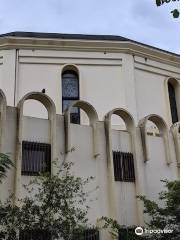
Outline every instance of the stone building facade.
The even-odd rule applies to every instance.
[[[90,202],[89,220],[91,224],[97,224],[97,219],[102,216],[108,216],[117,219],[121,225],[144,225],[143,206],[136,200],[136,195],[145,195],[149,198],[157,200],[157,193],[162,190],[161,179],[175,180],[180,177],[177,166],[180,159],[180,56],[172,53],[117,36],[103,36],[33,33],[14,32],[0,36],[0,123],[0,150],[5,153],[9,152],[16,165],[16,169],[9,170],[8,177],[0,188],[0,196],[3,200],[11,193],[15,193],[15,200],[25,194],[22,185],[29,181],[34,172],[43,170],[37,159],[46,163],[50,158],[51,172],[55,171],[52,162],[71,161],[75,163],[73,170],[74,174],[83,177],[94,176],[93,187],[99,187],[94,196],[95,201]],[[29,165],[28,160],[34,163],[33,167]],[[100,239],[110,239],[104,235]]]

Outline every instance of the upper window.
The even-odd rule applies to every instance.
[[[177,108],[176,97],[176,93],[174,85],[169,81],[168,82],[168,88],[169,98],[171,113],[172,121],[173,123],[178,122],[178,113]]]
[[[79,80],[78,75],[75,71],[71,70],[67,70],[62,73],[62,108],[63,112],[65,111],[72,102],[73,101],[79,100]],[[71,121],[72,123],[79,124],[80,122],[80,112],[78,108],[74,107],[71,113]]]

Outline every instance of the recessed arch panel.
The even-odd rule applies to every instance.
[[[128,111],[122,108],[115,108],[106,114],[104,120],[105,127],[106,141],[107,156],[108,176],[108,186],[109,206],[109,214],[111,217],[116,219],[117,215],[116,203],[115,198],[116,200],[116,193],[115,195],[116,189],[115,191],[116,188],[114,180],[114,171],[112,142],[112,130],[111,121],[112,115],[116,115],[120,117],[124,121],[127,130],[130,135],[132,152],[135,160],[135,168],[136,182],[135,186],[137,195],[142,194],[142,191],[139,179],[138,172],[138,168],[136,158],[136,144],[135,146],[136,138],[136,130],[134,118],[132,116]],[[137,200],[136,201],[138,212],[138,217],[139,225],[142,221],[142,214],[143,210],[141,206],[139,204]]]
[[[166,153],[166,163],[169,164],[171,163],[170,149],[169,146],[169,133],[168,128],[166,123],[163,119],[163,118],[155,114],[150,114],[139,121],[139,126],[141,133],[142,144],[144,156],[144,160],[145,162],[149,160],[149,152],[147,144],[147,123],[148,121],[152,121],[157,127],[159,131],[161,137],[163,137],[165,151]]]
[[[89,103],[85,101],[80,100],[72,102],[72,103],[65,112],[64,114],[65,120],[65,145],[66,153],[70,152],[72,147],[71,142],[71,129],[70,114],[73,107],[77,107],[83,110],[87,115],[89,119],[90,126],[92,127],[93,133],[93,156],[96,157],[99,155],[98,147],[97,134],[97,129],[98,115],[94,107]]]
[[[106,135],[107,153],[108,161],[109,163],[112,159],[112,147],[111,130],[111,118],[113,114],[114,114],[122,118],[125,123],[127,130],[130,134],[131,135],[131,139],[132,149],[133,147],[133,138],[135,130],[135,124],[134,120],[132,116],[129,112],[122,108],[116,108],[112,110],[105,115],[105,131]]]
[[[16,164],[15,185],[15,202],[16,202],[19,196],[19,191],[21,183],[21,170],[22,150],[22,141],[23,117],[23,110],[24,104],[26,100],[36,100],[43,104],[44,106],[47,110],[48,114],[48,118],[50,122],[50,133],[51,153],[51,164],[52,168],[50,169],[53,169],[52,162],[55,161],[56,157],[55,135],[56,119],[56,110],[54,102],[52,101],[50,97],[43,93],[39,92],[30,92],[25,95],[19,102],[17,106],[17,133],[17,137],[16,158]]]

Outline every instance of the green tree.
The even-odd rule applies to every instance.
[[[4,203],[0,205],[0,227],[1,239],[14,240],[18,239],[19,232],[45,231],[46,233],[51,235],[51,239],[58,239],[69,240],[73,239],[75,231],[81,233],[87,228],[88,219],[87,218],[88,207],[86,203],[89,193],[84,191],[84,186],[86,186],[92,178],[83,179],[72,175],[70,170],[72,165],[71,163],[65,163],[62,168],[58,170],[58,173],[52,176],[49,174],[42,176],[36,177],[29,185],[25,187],[28,192],[27,196],[25,198],[21,199],[18,206],[13,206],[11,203],[11,199],[9,199]]]
[[[145,208],[144,212],[149,215],[151,220],[150,221],[147,225],[149,229],[170,229],[174,231],[171,233],[163,234],[165,233],[150,235],[151,239],[172,240],[179,240],[180,238],[180,181],[169,181],[165,180],[163,181],[165,184],[166,190],[161,192],[159,195],[159,199],[162,203],[160,207],[155,201],[148,200],[145,196],[141,196],[138,198],[144,202],[144,208]]]
[[[6,177],[7,171],[9,168],[10,170],[10,167],[14,166],[8,155],[1,153],[0,154],[0,184],[2,183],[2,179]]]
[[[180,0],[156,0],[156,4],[158,7],[164,4],[165,3],[176,2]],[[173,9],[171,12],[174,18],[178,18],[180,14],[179,10],[177,9]]]

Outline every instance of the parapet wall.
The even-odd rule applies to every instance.
[[[121,108],[117,108],[109,111],[106,115],[103,122],[98,120],[98,114],[92,105],[84,101],[77,101],[72,104],[63,115],[57,115],[54,102],[45,94],[36,92],[29,93],[22,98],[16,107],[12,107],[6,106],[6,98],[2,91],[0,91],[0,150],[4,153],[10,153],[10,157],[14,162],[16,167],[9,171],[8,177],[0,187],[0,196],[3,200],[11,193],[15,194],[14,204],[16,204],[18,198],[24,196],[24,191],[22,185],[28,182],[31,177],[22,175],[21,173],[22,159],[22,141],[39,142],[47,143],[51,145],[51,162],[61,163],[63,161],[70,161],[75,163],[72,170],[74,174],[83,177],[93,176],[95,179],[89,188],[93,188],[100,187],[92,195],[93,201],[88,202],[90,206],[89,217],[91,223],[95,224],[98,217],[105,216],[109,216],[115,218],[123,225],[136,225],[143,224],[144,220],[142,205],[136,200],[136,195],[142,195],[146,194],[149,198],[156,199],[158,194],[162,189],[161,179],[168,179],[173,180],[178,178],[177,162],[179,162],[180,142],[180,135],[179,133],[180,123],[176,123],[169,129],[163,119],[159,116],[154,114],[147,116],[140,120],[138,126],[136,126],[132,115],[126,110]],[[133,154],[134,159],[135,177],[135,182],[114,181],[113,151],[129,152]],[[23,110],[24,102],[31,99],[36,100],[42,103],[48,111],[48,119],[43,119],[23,116]],[[85,111],[89,119],[89,126],[73,124],[70,123],[70,114],[72,107],[79,107]],[[111,118],[114,114],[120,117],[124,122],[126,126],[126,130],[112,130]],[[147,135],[147,120],[152,121],[157,127],[159,131],[159,135]],[[51,163],[51,169],[52,175],[56,170]]]

